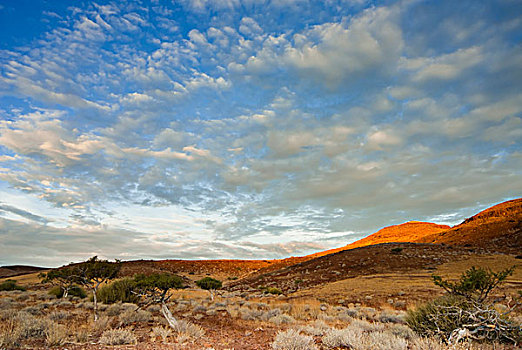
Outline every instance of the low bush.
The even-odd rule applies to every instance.
[[[162,326],[158,326],[153,328],[151,334],[151,339],[152,337],[154,341],[156,337],[161,337],[162,341],[165,342],[166,342],[168,337],[172,334],[172,330],[170,328]]]
[[[315,344],[312,336],[303,335],[299,333],[299,331],[292,329],[285,331],[279,331],[276,336],[272,344],[272,349],[277,350],[317,350],[318,348]]]
[[[269,318],[269,322],[273,323],[277,325],[286,324],[291,324],[296,322],[296,321],[292,316],[285,314],[280,314]]]
[[[0,349],[6,349],[17,348],[20,346],[20,342],[22,338],[21,330],[17,325],[13,316],[13,318],[5,320],[5,321],[0,323]]]
[[[125,278],[123,279],[117,280],[105,286],[101,287],[98,291],[97,296],[98,300],[106,304],[112,304],[117,302],[132,303],[136,303],[139,301],[139,297],[131,292],[135,287],[135,283],[133,279],[129,278]]]
[[[87,297],[85,290],[78,286],[74,286],[69,289],[68,294],[69,297],[77,297],[82,299]],[[60,286],[56,286],[49,290],[48,294],[56,297],[57,298],[62,298],[64,294],[64,291]]]
[[[67,340],[67,334],[66,327],[63,325],[57,324],[53,322],[54,323],[50,323],[46,330],[45,334],[46,338],[46,344],[49,346],[62,346]]]
[[[269,287],[264,290],[265,295],[266,294],[269,294],[278,295],[282,294],[282,291],[280,289],[273,287]]]
[[[120,323],[123,325],[129,325],[133,323],[141,323],[148,322],[151,318],[151,313],[147,311],[141,310],[137,310],[137,311],[129,309],[120,315],[119,320],[120,318]]]
[[[47,330],[51,322],[48,319],[38,318],[28,313],[22,311],[17,314],[16,319],[20,332],[20,336],[27,339],[30,338],[45,338]]]
[[[14,290],[22,291],[26,291],[26,288],[25,288],[21,286],[17,285],[15,280],[14,280],[9,279],[5,281],[1,283],[0,284],[0,291],[16,291]]]
[[[183,320],[179,320],[173,330],[178,334],[178,338],[180,337],[184,339],[190,338],[191,339],[199,339],[205,335],[205,330],[201,327],[188,321]]]
[[[102,335],[99,340],[100,344],[109,345],[121,345],[136,344],[137,340],[135,336],[130,329],[110,329],[105,331],[104,331]]]

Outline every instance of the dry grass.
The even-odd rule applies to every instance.
[[[49,324],[48,328],[46,330],[45,337],[45,341],[48,346],[61,346],[66,343],[67,339],[67,331],[65,325],[58,324],[54,323]]]
[[[135,336],[130,329],[110,329],[105,331],[104,331],[99,341],[100,344],[109,345],[119,345],[136,344],[137,340]]]
[[[151,335],[152,341],[154,341],[159,337],[162,339],[163,343],[166,343],[168,338],[172,333],[172,331],[170,328],[163,326],[152,327]]]

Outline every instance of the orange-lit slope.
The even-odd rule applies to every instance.
[[[346,246],[325,251],[313,254],[312,256],[315,257],[323,256],[345,250],[382,243],[401,242],[415,242],[424,237],[439,233],[450,229],[450,226],[444,225],[440,225],[432,223],[415,221],[411,221],[402,224],[386,227],[371,235]]]
[[[462,223],[447,230],[442,232],[432,234],[418,239],[416,242],[431,243],[441,243],[457,245],[468,245],[508,252],[519,253],[522,249],[522,198],[498,204],[485,210],[466,220]]]

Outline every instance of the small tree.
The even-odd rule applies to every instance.
[[[147,300],[147,305],[153,304],[161,304],[161,311],[168,323],[172,328],[176,329],[178,322],[173,316],[166,304],[172,296],[171,289],[179,289],[183,287],[183,280],[177,275],[162,273],[164,274],[152,274],[148,276],[140,275],[135,276],[134,281],[134,293]]]
[[[46,273],[42,273],[38,276],[42,279],[41,283],[50,283],[57,286],[61,289],[62,293],[62,297],[67,298],[69,292],[74,286],[77,281],[77,277],[74,269],[70,266],[66,266],[61,268],[52,270]]]
[[[488,301],[488,297],[492,290],[503,282],[514,271],[514,267],[496,273],[488,269],[473,267],[463,273],[458,282],[451,282],[444,280],[439,276],[433,276],[434,283],[446,290],[448,294],[419,307],[415,310],[409,310],[406,321],[413,330],[422,335],[434,335],[442,338],[450,344],[454,344],[463,339],[467,338],[482,341],[498,341],[518,344],[522,339],[522,333],[519,325],[509,319],[509,314],[519,305],[518,301],[513,305],[507,307],[506,311],[501,313]]]
[[[106,260],[100,260],[96,255],[88,260],[73,267],[73,273],[77,282],[92,291],[94,304],[94,320],[98,321],[97,308],[97,291],[101,284],[115,278],[120,270],[121,266],[120,262],[117,260],[114,262],[110,262]]]
[[[491,291],[504,281],[507,277],[513,274],[515,268],[514,266],[496,273],[488,268],[477,268],[473,266],[462,274],[458,282],[451,282],[444,280],[439,276],[435,275],[432,276],[435,284],[436,285],[441,287],[451,294],[461,296],[472,302],[483,303],[489,295]]]
[[[196,285],[205,290],[207,290],[210,292],[211,300],[214,300],[214,290],[220,289],[222,286],[222,282],[216,279],[210,277],[206,277],[202,279],[197,281],[196,280]]]

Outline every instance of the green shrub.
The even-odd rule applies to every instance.
[[[26,288],[25,288],[21,286],[17,285],[15,280],[14,280],[9,279],[1,283],[0,284],[0,291],[13,291],[15,290],[26,291]]]
[[[85,290],[78,286],[74,286],[69,289],[68,296],[73,297],[78,297],[82,299],[87,297]],[[62,298],[64,294],[64,290],[59,286],[54,286],[47,294],[52,295],[58,298]]]
[[[462,274],[458,282],[451,282],[444,280],[439,276],[434,275],[433,277],[434,283],[444,289],[451,294],[465,297],[466,299],[480,303],[484,302],[492,290],[502,283],[505,279],[513,273],[515,268],[514,266],[496,273],[488,268],[477,268],[473,266]]]
[[[222,286],[222,282],[216,279],[210,277],[206,277],[202,279],[197,281],[196,280],[196,285],[203,289],[207,290],[211,290],[220,289]]]
[[[273,287],[269,287],[265,289],[264,293],[267,294],[271,294],[278,295],[282,294],[282,291],[280,289]]]
[[[398,247],[391,249],[391,252],[394,254],[398,254],[402,252],[403,248],[399,247]]]
[[[129,278],[125,278],[123,279],[117,280],[108,285],[104,286],[99,289],[97,294],[98,300],[106,304],[112,304],[118,302],[132,303],[136,303],[139,301],[139,297],[131,292],[135,287],[135,283],[133,279]]]

